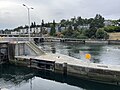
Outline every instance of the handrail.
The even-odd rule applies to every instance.
[[[35,45],[31,42],[28,42],[27,44],[37,55],[41,55],[46,53],[42,51],[44,50],[42,50]]]
[[[29,47],[34,51],[37,56],[38,54],[34,48],[29,45],[31,44],[27,43],[26,43],[28,47]]]
[[[38,50],[42,52],[40,53],[45,53],[42,49],[38,47],[35,43],[31,42],[30,42],[33,46],[34,47]]]

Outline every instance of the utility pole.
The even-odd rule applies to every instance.
[[[26,6],[28,5],[23,4],[23,7],[24,5],[27,9],[28,11],[28,36],[30,42],[30,9],[35,9],[31,7]]]

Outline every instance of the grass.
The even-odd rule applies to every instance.
[[[115,33],[108,33],[109,35],[109,39],[112,40],[120,40],[120,32],[118,33],[119,32]]]

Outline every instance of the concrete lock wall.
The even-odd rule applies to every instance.
[[[55,63],[55,72],[62,73],[63,73],[63,64],[57,63]]]
[[[108,41],[104,40],[86,40],[85,43],[88,44],[95,44],[93,43],[97,44],[95,43],[100,44],[108,44]]]
[[[58,64],[60,63],[55,63],[55,72],[62,73],[62,74],[74,76],[86,79],[100,81],[100,82],[113,83],[117,84],[120,83],[120,72],[107,70],[100,69],[96,69],[92,68],[84,67],[72,65],[66,63]],[[68,70],[65,70],[66,69]]]
[[[68,65],[67,63],[67,74],[73,75],[74,76],[81,77],[93,80],[97,80],[107,82],[113,83],[114,82],[120,82],[120,72],[109,71],[107,70],[98,69],[83,67],[72,65]]]
[[[110,40],[109,39],[108,44],[118,44],[119,45],[120,44],[120,40]]]
[[[8,42],[0,42],[0,64],[5,63],[9,61],[9,53]]]

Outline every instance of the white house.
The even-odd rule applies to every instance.
[[[113,22],[109,20],[105,20],[104,22],[105,26],[111,26],[115,24]]]
[[[88,24],[84,25],[80,25],[79,24],[78,29],[89,29],[90,27],[90,25]]]
[[[24,28],[26,29],[20,29],[20,34],[27,34],[28,32],[28,28]]]
[[[16,34],[20,34],[20,32],[16,31],[10,31],[12,32],[10,33],[15,35]]]

